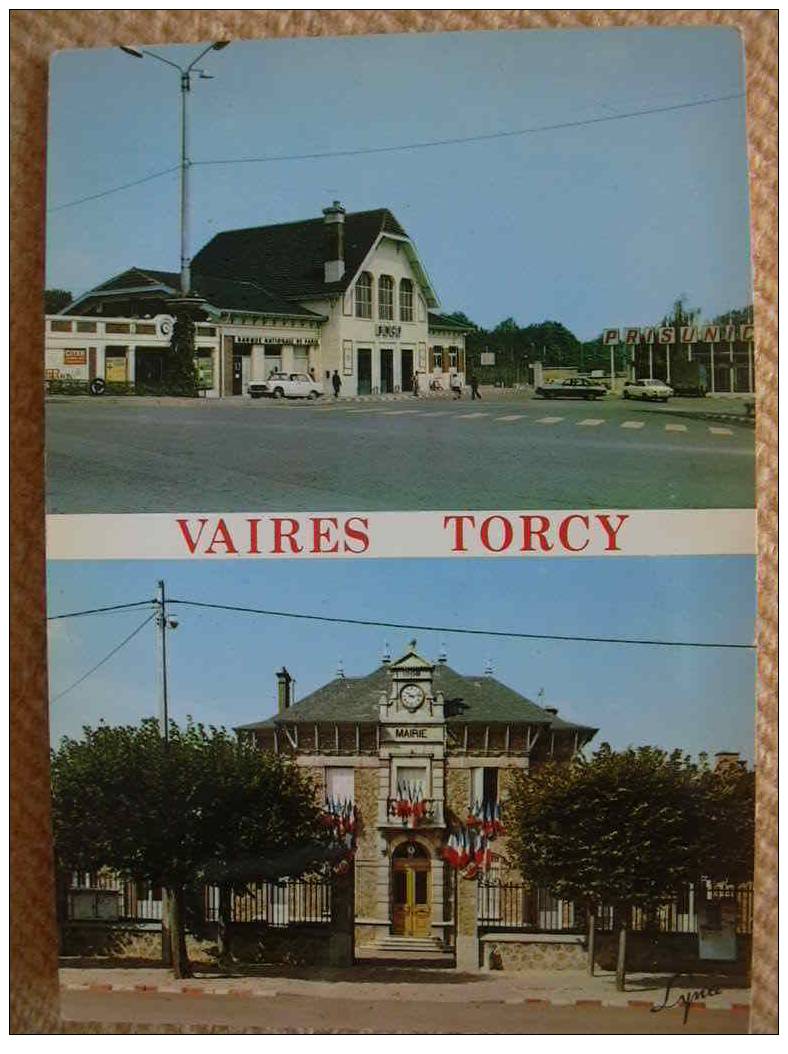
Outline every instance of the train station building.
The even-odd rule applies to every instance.
[[[192,260],[192,293],[203,301],[197,323],[196,363],[201,388],[210,396],[244,396],[250,381],[265,380],[273,370],[313,375],[330,393],[334,370],[342,379],[342,395],[371,395],[413,391],[414,379],[421,390],[449,388],[465,379],[465,334],[470,328],[438,313],[439,299],[412,240],[389,208],[349,213],[336,201],[319,218],[223,232],[211,239]],[[46,317],[46,366],[48,378],[141,385],[160,382],[173,328],[173,301],[179,297],[179,274],[134,265],[78,297],[59,314]]]

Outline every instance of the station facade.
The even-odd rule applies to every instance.
[[[388,208],[350,214],[336,201],[317,219],[219,233],[193,258],[191,294],[200,299],[196,362],[201,387],[208,396],[245,396],[250,381],[264,380],[274,371],[309,373],[329,392],[335,370],[341,378],[343,396],[448,389],[465,381],[465,334],[470,328],[437,312],[438,298],[412,241]],[[179,274],[134,266],[77,298],[60,313],[46,319],[46,366],[48,379],[103,380],[140,386],[160,380],[174,322],[172,304],[179,296]]]
[[[549,759],[569,759],[594,737],[596,729],[563,720],[554,708],[541,707],[496,679],[491,672],[465,676],[452,669],[443,656],[433,663],[418,654],[415,640],[396,662],[386,658],[378,668],[363,677],[339,676],[298,702],[292,701],[293,679],[285,668],[278,673],[278,711],[272,718],[237,729],[240,735],[253,736],[261,749],[289,756],[312,773],[326,813],[351,819],[355,849],[355,935],[358,946],[388,948],[416,943],[438,950],[456,949],[456,871],[451,865],[452,853],[469,852],[488,876],[513,882],[521,878],[506,856],[505,803],[514,773],[527,771]]]

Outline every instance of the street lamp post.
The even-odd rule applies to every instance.
[[[130,56],[141,59],[148,56],[176,69],[180,75],[181,112],[180,203],[180,292],[185,297],[191,292],[191,262],[189,254],[189,171],[191,164],[189,157],[189,147],[188,100],[191,89],[191,76],[194,71],[202,79],[211,79],[211,75],[195,68],[197,63],[209,52],[223,50],[230,41],[217,41],[204,48],[185,68],[149,50],[125,46],[121,46],[121,50]]]

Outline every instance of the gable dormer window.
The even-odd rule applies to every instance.
[[[355,317],[370,319],[372,318],[372,275],[368,272],[362,272],[356,283],[355,290]]]
[[[413,321],[413,284],[411,280],[407,278],[403,278],[400,282],[399,295],[400,321],[407,322]]]
[[[388,275],[381,275],[379,279],[378,304],[378,315],[381,320],[394,320],[394,282],[392,276]]]

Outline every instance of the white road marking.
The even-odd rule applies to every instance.
[[[720,427],[709,426],[709,433],[717,435],[731,435],[734,433],[731,429]]]
[[[433,411],[425,412],[421,415],[427,417],[444,416],[452,413],[452,411],[445,411]]]
[[[459,414],[457,415],[458,419],[466,419],[479,418],[489,416],[487,412],[475,412],[477,413]]]
[[[598,426],[604,423],[604,419],[584,419],[577,422],[578,426]]]
[[[620,428],[635,429],[642,429],[645,423],[640,421],[626,421],[621,424]]]
[[[518,420],[522,419],[528,415],[521,414],[514,414],[512,415],[507,415],[496,418],[495,420],[509,422]]]
[[[664,427],[666,431],[683,432],[687,432],[687,426],[683,424],[674,424],[666,424]]]
[[[385,411],[377,407],[368,407],[364,408],[346,409],[345,412],[349,414],[362,414],[377,413],[392,412],[390,411]]]
[[[562,417],[555,417],[549,416],[543,418],[537,419],[536,423],[547,424],[545,425],[559,423],[565,419]]]
[[[417,414],[421,412],[420,410],[416,409],[408,409],[404,410],[386,410],[380,411],[381,414],[393,416],[396,415]]]

